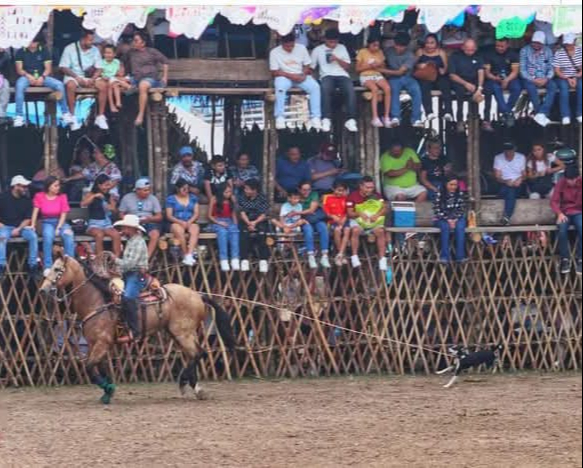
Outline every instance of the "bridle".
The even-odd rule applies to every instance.
[[[88,283],[89,283],[95,274],[93,271],[91,275],[87,276],[85,280],[68,292],[59,297],[57,284],[62,278],[66,271],[65,265],[64,267],[52,268],[55,274],[55,278],[51,280],[51,284],[50,295],[54,298],[56,302],[60,303],[64,303],[66,301]]]

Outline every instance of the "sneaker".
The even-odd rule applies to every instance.
[[[582,261],[583,260],[579,259],[576,264],[576,274],[579,276],[583,275],[582,274],[582,270],[583,264],[582,266]]]
[[[494,129],[491,123],[492,122],[486,121],[485,120],[482,124],[482,129],[485,131],[490,132],[494,132]]]
[[[221,260],[220,263],[220,268],[222,272],[229,272],[230,270],[230,265],[228,260]]]
[[[457,123],[457,128],[456,128],[458,133],[465,133],[466,127],[465,128],[465,123],[462,121]]]
[[[109,128],[106,117],[104,115],[100,115],[95,118],[95,125],[102,130],[109,130]]]
[[[25,119],[21,116],[16,116],[13,121],[13,126],[14,128],[18,128],[24,126],[25,124]]]
[[[514,114],[512,113],[508,113],[505,117],[505,122],[507,127],[510,128],[514,127],[516,123],[516,118]]]
[[[190,266],[190,267],[194,266],[195,262],[194,258],[193,258],[192,254],[189,254],[185,255],[182,261],[182,264],[186,266]]]
[[[279,130],[283,130],[287,128],[286,123],[286,121],[284,117],[278,117],[276,120],[276,129]]]
[[[338,254],[335,258],[335,265],[338,267],[342,267],[344,264],[345,257],[341,254]]]
[[[444,118],[445,122],[453,122],[454,120],[454,118],[452,114],[448,113],[446,113],[443,118]]]
[[[269,269],[269,265],[267,260],[261,260],[259,263],[259,272],[263,274],[264,274],[268,273]]]
[[[67,112],[62,115],[62,120],[65,125],[70,125],[74,122],[75,118],[71,113]]]
[[[502,226],[510,226],[511,224],[511,219],[507,216],[503,216],[501,223],[502,223]]]
[[[356,120],[352,119],[351,119],[347,121],[346,120],[345,127],[349,132],[354,132],[352,133],[358,132],[358,128]]]
[[[561,274],[569,274],[571,270],[571,263],[569,259],[562,259],[561,258],[560,267]]]
[[[241,261],[241,271],[244,272],[249,272],[250,270],[250,264],[248,260],[245,260]]]
[[[376,118],[371,121],[371,125],[376,128],[380,128],[384,127],[384,126],[383,122],[378,118]]]
[[[317,269],[318,267],[318,265],[315,257],[313,254],[309,254],[311,255],[308,255],[308,261],[310,269]]]
[[[381,257],[383,258],[379,259],[379,269],[382,271],[387,271],[388,269],[388,262],[386,257]]]
[[[571,118],[569,117],[565,117],[563,118],[562,119],[562,125],[567,126],[571,124]]]
[[[384,123],[386,128],[391,128],[400,126],[401,123],[400,120],[401,119],[395,118],[391,119],[384,119]]]
[[[449,265],[450,261],[449,259],[440,257],[438,261],[439,264],[444,265]]]
[[[323,119],[321,123],[321,130],[326,133],[328,133],[330,132],[332,127],[332,123],[330,119]]]
[[[430,113],[430,114],[426,116],[426,120],[429,121],[435,120],[437,117],[437,115],[433,113]]]
[[[76,117],[73,116],[73,119],[70,125],[70,130],[73,131],[78,131],[81,127],[82,126],[81,122],[78,121]]]
[[[330,260],[328,255],[322,255],[320,262],[321,266],[325,269],[327,269],[331,268]]]
[[[231,262],[231,270],[236,271],[240,271],[241,267],[240,260],[238,259],[232,259]]]
[[[360,268],[362,265],[360,260],[358,256],[357,255],[353,255],[351,258],[351,264],[353,268]]]
[[[413,121],[412,126],[415,128],[424,128],[425,126],[424,122],[420,120],[418,120],[414,122]]]
[[[482,239],[486,245],[491,245],[489,246],[495,245],[499,242],[491,235],[487,233],[485,233],[482,235]]]
[[[318,132],[322,130],[322,122],[320,118],[312,118],[310,121],[310,125],[312,129],[316,130]]]
[[[550,121],[544,114],[540,113],[539,113],[535,115],[534,120],[537,124],[543,127],[545,127],[549,125]]]

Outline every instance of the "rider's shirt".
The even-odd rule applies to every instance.
[[[129,239],[125,247],[123,258],[117,260],[117,264],[121,269],[123,274],[140,271],[148,271],[148,254],[147,245],[142,235],[141,234],[137,234],[130,239]]]

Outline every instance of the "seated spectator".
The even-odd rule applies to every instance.
[[[200,206],[197,198],[194,194],[190,193],[188,184],[185,180],[179,179],[175,185],[175,193],[167,197],[166,204],[166,218],[170,225],[170,231],[174,237],[179,243],[183,253],[183,264],[187,266],[194,266],[196,262],[195,258],[200,234],[200,228],[197,223],[200,216]]]
[[[285,157],[279,158],[276,163],[275,186],[279,200],[286,200],[288,191],[296,190],[301,182],[311,179],[311,172],[309,164],[302,159],[302,155],[298,146],[291,146],[288,150]]]
[[[547,154],[544,144],[540,143],[534,143],[530,154],[528,158],[527,167],[527,182],[529,193],[531,199],[539,199],[544,198],[551,194],[555,183],[554,179],[556,174],[565,170],[565,163],[552,154]]]
[[[445,51],[441,48],[437,35],[433,34],[429,34],[425,37],[424,46],[417,51],[417,62],[414,76],[418,81],[421,89],[423,105],[428,120],[432,120],[436,118],[433,106],[432,90],[437,90],[441,92],[440,102],[443,106],[439,110],[439,114],[447,122],[453,121],[453,113],[451,91],[451,85],[448,74],[448,57]]]
[[[236,271],[240,271],[240,240],[238,223],[236,209],[233,199],[233,188],[228,185],[224,185],[222,192],[214,192],[210,200],[209,211],[209,220],[212,224],[212,230],[217,235],[217,239],[219,250],[219,255],[221,270],[227,272],[231,270]]]
[[[138,216],[141,224],[145,229],[149,237],[148,248],[148,255],[151,258],[155,252],[161,235],[163,218],[161,205],[159,201],[151,192],[151,185],[149,179],[145,178],[141,178],[136,181],[134,191],[125,195],[122,199],[119,208],[121,218],[128,214]]]
[[[24,110],[25,92],[28,87],[47,87],[61,94],[61,96],[58,102],[62,113],[62,119],[65,124],[70,125],[74,123],[74,118],[70,111],[67,103],[65,89],[62,82],[52,77],[52,60],[49,50],[43,47],[40,43],[38,35],[31,42],[28,47],[20,49],[16,54],[15,59],[15,66],[18,77],[15,84],[15,93],[16,115],[13,123],[14,127],[22,127],[25,123]]]
[[[8,122],[7,113],[7,108],[10,101],[10,85],[9,81],[3,72],[7,65],[10,63],[11,59],[10,53],[4,49],[0,48],[0,125],[4,125]]]
[[[484,68],[486,80],[484,89],[485,93],[485,108],[483,128],[488,131],[492,131],[491,120],[491,113],[492,95],[496,98],[498,113],[503,115],[506,127],[513,127],[515,123],[514,108],[522,91],[522,86],[519,77],[520,65],[520,61],[518,53],[510,49],[508,39],[501,39],[496,41],[495,50],[486,56]],[[504,96],[505,91],[509,92],[508,102]]]
[[[95,33],[91,31],[84,30],[79,41],[70,44],[64,49],[59,65],[62,72],[65,76],[64,81],[67,97],[68,108],[73,115],[75,114],[76,96],[76,92],[78,87],[92,88],[96,88],[98,92],[97,99],[97,116],[94,124],[103,130],[108,130],[109,128],[105,115],[105,110],[107,103],[107,86],[105,82],[96,80],[101,74],[102,60],[100,50],[94,45]],[[75,131],[79,129],[81,125],[74,117],[70,123],[71,130]]]
[[[442,187],[446,176],[451,175],[452,170],[452,166],[447,157],[443,154],[441,142],[438,140],[429,139],[426,144],[426,151],[425,156],[422,160],[421,172],[420,179],[422,184],[427,190],[429,199],[433,201]]]
[[[393,201],[400,201],[413,200],[417,202],[424,202],[427,198],[427,190],[423,186],[419,184],[417,175],[421,168],[421,163],[419,158],[413,149],[404,147],[400,141],[396,140],[389,146],[389,150],[382,155],[381,160],[381,169],[383,176],[383,182],[384,192],[387,199]]]
[[[113,227],[112,216],[117,210],[117,198],[111,195],[111,191],[113,183],[109,176],[105,174],[100,174],[95,180],[91,192],[84,197],[81,203],[81,207],[88,209],[88,221],[87,234],[95,238],[95,254],[98,255],[102,253],[104,249],[104,239],[107,235],[112,241],[112,249],[115,256],[119,258],[121,254],[121,237],[118,231]]]
[[[559,227],[559,237],[558,239],[561,262],[560,268],[562,274],[567,274],[571,271],[571,267],[569,243],[569,228],[572,224],[577,232],[577,259],[576,272],[580,277],[582,273],[582,240],[583,236],[582,219],[582,181],[578,166],[574,164],[567,167],[564,178],[559,181],[556,186],[551,199],[551,208],[557,216],[557,223]]]
[[[19,175],[12,178],[10,186],[10,190],[0,195],[0,280],[5,276],[7,265],[7,245],[8,239],[21,236],[28,243],[28,271],[31,280],[37,280],[39,275],[37,262],[38,250],[38,239],[35,228],[31,225],[31,220],[33,208],[31,200],[27,196],[27,189],[31,182],[22,176]]]
[[[31,221],[31,226],[36,226],[39,219],[41,220],[43,243],[43,257],[44,277],[48,274],[53,264],[53,246],[56,235],[60,235],[64,246],[64,251],[67,256],[74,257],[75,253],[75,245],[74,234],[71,227],[65,222],[70,209],[66,194],[61,194],[61,183],[57,178],[50,176],[44,181],[44,190],[36,194],[33,200],[33,209]]]
[[[314,254],[316,250],[314,242],[314,233],[318,232],[319,236],[321,256],[320,264],[324,268],[330,268],[329,251],[330,237],[327,222],[327,216],[321,207],[318,193],[313,190],[310,182],[304,181],[299,186],[299,190],[301,202],[301,206],[300,215],[308,222],[302,226],[307,250],[308,250],[310,268],[315,269],[318,267]],[[312,251],[312,256],[309,255]]]
[[[434,224],[441,230],[441,246],[440,263],[447,264],[451,262],[450,247],[450,237],[453,232],[455,235],[455,243],[456,261],[461,263],[466,261],[465,234],[467,223],[466,219],[467,215],[467,205],[465,193],[460,190],[459,180],[455,177],[448,177],[445,182],[438,191],[434,203]]]
[[[222,193],[227,185],[232,187],[232,175],[228,169],[225,159],[221,155],[216,155],[211,159],[210,166],[205,175],[204,182],[205,192],[209,201],[212,197],[214,193]]]
[[[345,255],[350,237],[351,230],[347,210],[347,204],[348,186],[343,181],[335,181],[332,194],[324,195],[322,202],[323,209],[328,218],[331,229],[333,233],[337,254],[335,258],[335,263],[337,267],[341,267],[347,263]]]
[[[296,87],[301,89],[309,95],[311,126],[318,131],[322,129],[321,114],[321,98],[320,85],[311,75],[311,67],[312,61],[306,47],[300,44],[296,44],[295,34],[291,33],[281,38],[281,45],[275,48],[270,52],[269,63],[274,82],[276,97],[275,107],[276,129],[281,130],[286,128],[285,109],[288,91],[292,88]]]
[[[233,178],[233,185],[235,189],[235,194],[238,195],[243,188],[245,182],[252,179],[261,181],[261,175],[257,167],[251,164],[251,159],[248,153],[242,152],[238,154],[236,161],[236,165],[230,168],[230,171]]]
[[[121,93],[122,90],[128,90],[132,87],[130,81],[125,75],[125,67],[116,56],[116,47],[110,44],[106,44],[103,48],[102,75],[97,79],[106,81],[107,85],[109,106],[112,113],[118,113],[122,106]]]
[[[516,201],[522,193],[526,176],[526,157],[521,153],[517,153],[515,145],[509,142],[504,144],[504,149],[503,153],[496,155],[494,161],[494,170],[496,179],[501,185],[500,196],[504,201],[504,212],[502,224],[506,226],[511,224],[511,219],[514,213],[516,205]]]
[[[401,109],[400,94],[402,90],[406,90],[411,97],[412,103],[411,123],[413,127],[423,128],[424,124],[421,119],[421,91],[418,81],[413,77],[413,73],[417,59],[409,47],[411,40],[409,34],[403,32],[396,35],[394,42],[394,47],[385,50],[385,55],[387,63],[387,70],[384,74],[388,79],[393,97],[391,107],[391,127],[398,127],[401,123]]]
[[[553,56],[552,50],[545,45],[546,39],[545,33],[541,31],[536,31],[532,38],[531,44],[522,48],[520,54],[520,73],[524,87],[528,94],[533,106],[535,115],[534,120],[540,125],[545,127],[550,123],[549,116],[557,91],[557,85],[554,79]],[[542,89],[546,91],[544,98],[543,104],[540,103],[539,90]]]
[[[279,216],[279,219],[274,219],[272,222],[280,232],[286,234],[299,233],[304,225],[309,223],[301,217],[302,207],[300,194],[298,190],[295,190],[288,192],[287,201],[281,205]],[[307,252],[311,262],[317,267],[313,247],[310,251],[306,244]]]
[[[583,98],[582,79],[582,48],[576,45],[576,36],[573,34],[568,34],[564,36],[562,48],[558,49],[553,58],[553,65],[557,78],[561,116],[563,125],[571,125],[570,91],[576,91],[576,117],[578,122],[582,123]]]
[[[131,83],[133,87],[137,87],[139,93],[138,114],[135,120],[135,126],[142,126],[148,99],[148,93],[151,88],[166,88],[168,81],[169,61],[160,51],[148,46],[149,38],[145,32],[134,32],[132,48],[125,57],[126,68],[131,77]]]
[[[320,194],[330,193],[336,178],[344,172],[340,167],[340,162],[337,157],[338,151],[335,145],[330,143],[323,143],[318,154],[308,161],[311,173],[312,188]]]
[[[391,106],[391,87],[382,74],[387,71],[385,61],[385,56],[381,48],[380,38],[372,36],[367,40],[367,47],[360,50],[356,58],[356,70],[360,76],[360,83],[371,92],[372,126],[379,128],[384,127],[391,128],[391,121],[389,117]],[[379,92],[384,92],[384,119],[381,121],[378,114],[379,96]]]
[[[201,195],[202,191],[201,190],[203,185],[205,173],[204,167],[201,162],[194,159],[194,152],[190,146],[184,146],[179,150],[180,162],[172,169],[170,181],[171,185],[175,185],[180,178],[188,182],[191,193],[197,195]]]
[[[387,236],[385,226],[385,220],[387,209],[382,197],[376,190],[374,181],[372,177],[366,176],[361,180],[358,190],[349,195],[347,199],[347,213],[350,220],[352,253],[351,262],[353,268],[360,268],[362,264],[358,255],[360,242],[360,237],[364,234],[374,234],[376,238],[377,248],[379,259],[379,269],[385,272],[388,268],[388,262],[385,256],[387,247]]]
[[[457,112],[456,119],[458,123],[458,132],[465,132],[464,117],[464,102],[469,95],[474,102],[480,102],[484,99],[482,94],[484,82],[484,64],[482,59],[477,53],[477,45],[475,40],[471,39],[466,39],[463,44],[462,51],[453,54],[449,62],[449,74],[452,84],[452,88],[457,98]]]
[[[340,35],[338,29],[328,29],[325,33],[325,42],[313,50],[311,58],[313,71],[319,68],[320,74],[323,114],[322,127],[323,132],[330,132],[332,127],[333,105],[336,89],[341,91],[346,107],[346,115],[345,128],[351,132],[358,132],[356,119],[357,115],[357,101],[355,89],[349,72],[351,67],[351,58],[345,46],[339,43]]]
[[[267,221],[270,207],[267,198],[260,191],[260,183],[255,180],[250,180],[245,183],[243,193],[239,195],[238,200],[240,241],[241,253],[241,271],[246,272],[250,271],[249,255],[253,247],[257,248],[260,260],[259,265],[259,269],[261,273],[267,273],[269,269],[268,261],[270,253],[266,243],[266,238],[265,234],[268,230],[268,226]]]

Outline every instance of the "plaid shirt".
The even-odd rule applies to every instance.
[[[529,45],[523,48],[520,52],[520,74],[522,78],[530,81],[541,78],[553,79],[554,75],[553,60],[553,53],[551,49],[545,46],[541,51],[537,52]]]
[[[182,163],[179,163],[173,168],[171,176],[171,184],[174,185],[180,179],[184,180],[192,187],[201,188],[203,183],[205,172],[204,167],[202,163],[198,161],[194,161],[192,167],[190,168],[185,167]]]
[[[238,202],[239,212],[245,212],[250,221],[254,221],[262,215],[267,214],[270,208],[268,200],[264,194],[258,194],[256,198],[252,199],[248,198],[244,194],[240,194],[238,198]]]
[[[123,274],[136,271],[148,270],[148,251],[146,243],[142,235],[138,234],[128,240],[124,250],[123,258],[115,260],[118,266],[119,266]]]
[[[465,192],[448,193],[443,201],[443,196],[441,191],[438,191],[434,203],[435,220],[456,220],[462,218],[466,215],[466,206],[467,204]]]

